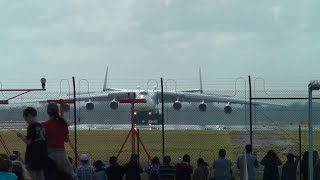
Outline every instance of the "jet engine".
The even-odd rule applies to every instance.
[[[64,104],[64,112],[69,112],[70,110],[70,105],[66,104]]]
[[[175,101],[173,104],[173,108],[176,110],[180,110],[182,107],[182,105],[180,101]]]
[[[115,100],[114,100],[110,102],[110,108],[114,110],[118,109],[118,102]]]
[[[92,102],[88,102],[86,105],[86,109],[90,111],[94,109],[94,104]]]
[[[224,108],[224,112],[227,114],[231,114],[232,110],[231,104],[229,102]]]
[[[205,112],[207,109],[207,104],[203,102],[200,104],[199,104],[198,108],[200,112]]]

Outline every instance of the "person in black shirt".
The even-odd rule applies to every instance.
[[[142,168],[138,162],[138,156],[136,154],[132,154],[129,163],[125,164],[124,167],[124,171],[126,175],[126,180],[141,180],[141,178],[140,174],[143,173],[143,169]]]
[[[115,156],[111,156],[109,160],[110,165],[111,166],[106,169],[106,173],[108,178],[106,179],[111,180],[122,180],[122,179],[124,175],[124,168],[117,163],[117,158]]]
[[[27,144],[25,156],[25,162],[31,176],[33,180],[42,180],[44,179],[44,175],[43,173],[47,165],[48,161],[47,145],[45,128],[37,121],[37,112],[34,108],[30,107],[29,107],[24,110],[23,115],[25,121],[29,124],[27,130],[27,135],[26,137],[21,134],[22,133],[17,132],[17,136],[23,141]]]

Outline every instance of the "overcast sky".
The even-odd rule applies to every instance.
[[[197,77],[198,67],[202,68],[204,78],[209,82],[215,78],[228,78],[245,77],[250,74],[255,77],[261,76],[270,82],[278,79],[297,82],[304,84],[312,79],[320,79],[320,41],[319,0],[178,0],[56,0],[52,1],[34,0],[30,1],[24,0],[15,1],[11,0],[0,0],[0,81],[5,82],[14,81],[36,81],[43,76],[49,79],[60,79],[74,76],[78,78],[103,79],[106,67],[109,66],[111,78],[158,78],[162,76],[166,78],[186,78]]]

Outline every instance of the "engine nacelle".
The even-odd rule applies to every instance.
[[[114,110],[118,109],[118,102],[115,100],[114,100],[110,102],[110,108]]]
[[[224,112],[227,114],[231,114],[232,110],[232,108],[229,102],[224,108]]]
[[[181,110],[182,106],[181,102],[179,101],[175,101],[173,104],[173,108],[178,111]]]
[[[207,105],[205,103],[201,103],[198,107],[199,111],[201,112],[205,112],[207,109]]]
[[[69,112],[70,110],[70,105],[66,104],[64,104],[64,112]]]
[[[94,104],[92,102],[88,102],[86,105],[86,109],[90,111],[94,109]]]

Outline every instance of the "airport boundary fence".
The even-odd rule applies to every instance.
[[[164,92],[171,95],[163,99],[168,102],[164,104],[164,115],[162,111],[159,91],[160,80],[138,80],[140,84],[147,84],[121,94],[119,89],[111,89],[104,91],[93,89],[99,81],[82,80],[77,82],[77,98],[84,100],[77,102],[77,146],[78,154],[87,153],[92,160],[102,160],[107,162],[110,156],[117,156],[122,145],[131,127],[130,122],[131,117],[130,104],[121,104],[117,101],[126,97],[128,92],[136,92],[137,98],[146,99],[148,103],[136,104],[134,113],[136,124],[135,128],[139,132],[139,136],[151,157],[157,156],[162,159],[162,131],[161,119],[164,118],[164,136],[165,154],[171,156],[173,163],[179,162],[184,154],[190,154],[192,163],[195,167],[197,158],[203,157],[209,164],[211,169],[213,160],[218,158],[218,149],[227,149],[227,157],[233,162],[233,171],[237,176],[239,172],[236,167],[237,157],[244,152],[245,145],[250,143],[250,108],[248,104],[242,105],[235,103],[209,101],[205,99],[201,100],[194,100],[187,96],[180,96],[184,93],[195,94],[200,97],[204,95],[229,99],[239,99],[249,102],[250,98],[250,92],[246,80],[236,80],[233,87],[224,89],[221,87],[228,83],[221,80],[220,88],[216,89],[208,82],[204,82],[205,88],[203,92],[198,89],[189,89],[192,85],[197,83],[194,79],[191,84],[189,79],[179,87],[176,80],[165,80],[164,87]],[[264,83],[262,88],[252,86],[252,100],[253,104],[260,103],[264,105],[252,106],[252,142],[254,151],[259,161],[265,156],[268,150],[275,150],[284,164],[288,152],[299,156],[299,124],[301,128],[301,149],[302,153],[307,150],[308,145],[307,136],[307,120],[308,116],[307,91],[301,90],[267,90]],[[38,110],[38,120],[43,121],[48,119],[46,112],[46,103],[38,103],[50,99],[73,99],[72,89],[65,79],[57,83],[48,86],[46,92],[32,92],[10,101],[8,105],[0,105],[0,121],[1,125],[0,138],[0,153],[10,153],[15,150],[20,151],[24,156],[25,146],[17,137],[15,131],[25,133],[27,127],[22,117],[22,112],[25,107],[32,106]],[[65,144],[69,156],[74,157],[73,150],[75,140],[73,120],[73,105],[64,105],[64,118],[70,122],[70,134],[71,144]],[[132,150],[130,137],[118,159],[121,164],[127,162]],[[142,145],[136,139],[135,148],[140,157],[140,161],[144,166],[148,164],[149,160]],[[317,120],[314,123],[314,148],[318,151],[320,144],[317,140],[320,135],[319,131],[320,126]],[[314,119],[320,118],[318,95],[316,93],[313,109]],[[18,92],[2,92],[0,100],[15,96]],[[131,80],[121,81],[117,79],[110,82],[117,82],[120,86],[135,84]],[[263,166],[257,171],[260,177],[263,173]],[[226,113],[226,107],[232,108],[231,112]],[[97,98],[104,96],[103,100]]]

